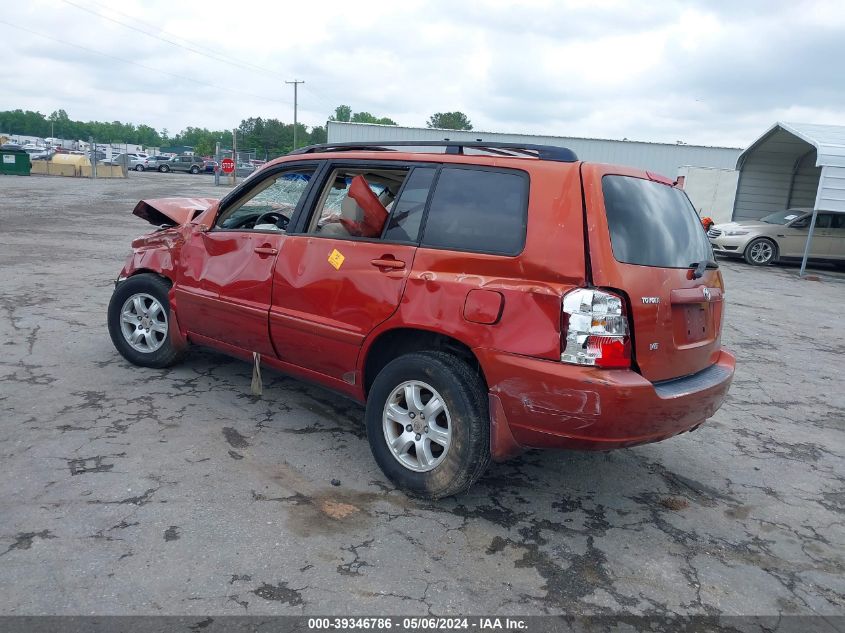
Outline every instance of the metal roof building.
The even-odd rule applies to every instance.
[[[795,207],[813,208],[817,210],[845,212],[845,126],[777,122],[738,157],[736,166],[739,176],[733,212],[733,220],[757,219],[774,212]]]
[[[562,146],[570,148],[583,160],[632,166],[660,173],[673,178],[677,175],[680,167],[687,165],[733,169],[742,148],[714,147],[684,144],[675,144],[620,140],[496,133],[475,131],[462,131],[329,121],[327,130],[329,143],[358,142],[374,142],[420,140],[451,140],[523,143]]]

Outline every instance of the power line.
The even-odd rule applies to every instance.
[[[143,21],[135,17],[94,0],[89,0],[94,4],[113,13],[126,17],[135,22],[173,38],[179,38],[181,42],[174,41],[152,32],[146,31],[135,26],[113,18],[76,3],[71,0],[62,0],[62,2],[94,15],[164,42],[191,52],[238,68],[279,78],[284,78],[284,75],[251,62],[228,56],[224,57],[210,52],[206,48],[179,35],[166,31],[151,23]],[[330,104],[312,89],[304,88],[306,92],[310,93],[320,104],[330,112],[334,109]]]
[[[283,75],[248,62],[215,54],[206,50],[201,50],[164,37],[100,13],[70,0],[62,0],[64,3],[91,14],[137,32],[201,56],[242,69],[269,74],[282,79]],[[168,33],[159,29],[162,33],[166,33],[172,37],[180,37],[180,36]],[[152,28],[158,28],[148,23],[142,23],[148,25]],[[127,15],[115,10],[108,8],[122,15]]]
[[[95,0],[89,0],[94,4],[112,12],[128,18],[166,35],[179,38],[184,42],[200,49],[193,51],[201,55],[210,56],[202,51],[208,51],[208,48],[184,38],[184,36],[166,31],[158,26],[149,22],[145,22],[135,17],[104,4]],[[232,65],[242,64],[255,72],[264,73],[282,79],[284,75],[275,71],[265,68],[251,62],[230,56],[224,57],[219,57],[213,56],[210,58]],[[158,37],[155,33],[147,34],[170,43],[168,40]],[[97,14],[104,18],[109,19],[108,17]],[[177,42],[173,44],[180,46]]]
[[[329,114],[326,115],[327,118],[330,114],[334,112],[335,107],[331,106],[326,100],[322,98],[316,93],[311,89],[303,86],[303,90],[308,93],[320,104],[326,109]]]
[[[284,101],[221,86],[145,65],[131,60],[106,53],[35,31],[0,19],[0,23],[5,25],[37,36],[92,53],[113,59],[145,69],[150,71],[162,73],[181,80],[186,81],[239,95],[287,105],[291,105],[289,101]]]

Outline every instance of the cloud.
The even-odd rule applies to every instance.
[[[28,3],[10,3],[0,20],[50,36],[46,39],[0,23],[12,62],[0,65],[0,109],[25,108],[48,112],[62,107],[74,118],[142,122],[173,131],[189,126],[231,128],[250,115],[292,120],[292,90],[284,79],[305,79],[299,90],[300,121],[320,125],[341,102],[406,125],[422,125],[433,111],[463,110],[481,130],[745,146],[777,119],[845,123],[845,88],[838,65],[845,56],[845,17],[837,1],[715,3],[688,1],[634,3],[611,0],[550,0],[454,2],[445,1],[269,3],[127,1],[113,7],[97,0],[38,0]],[[232,60],[233,65],[188,51],[159,37]]]

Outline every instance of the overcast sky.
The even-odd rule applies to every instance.
[[[503,2],[420,1],[264,2],[140,0],[1,0],[0,110],[23,108],[49,113],[63,107],[72,119],[117,120],[148,124],[172,133],[190,125],[217,129],[233,127],[250,115],[293,120],[293,89],[283,81],[301,78],[299,119],[309,125],[323,124],[338,103],[392,118],[401,125],[422,126],[433,112],[459,110],[467,114],[477,130],[745,146],[776,121],[845,124],[845,6],[842,1],[626,2],[591,0]]]

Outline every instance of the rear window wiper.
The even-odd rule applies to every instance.
[[[714,268],[718,267],[717,263],[713,260],[703,260],[700,262],[690,264],[690,268],[694,268],[693,279],[697,279],[701,278],[708,267],[712,267]]]

